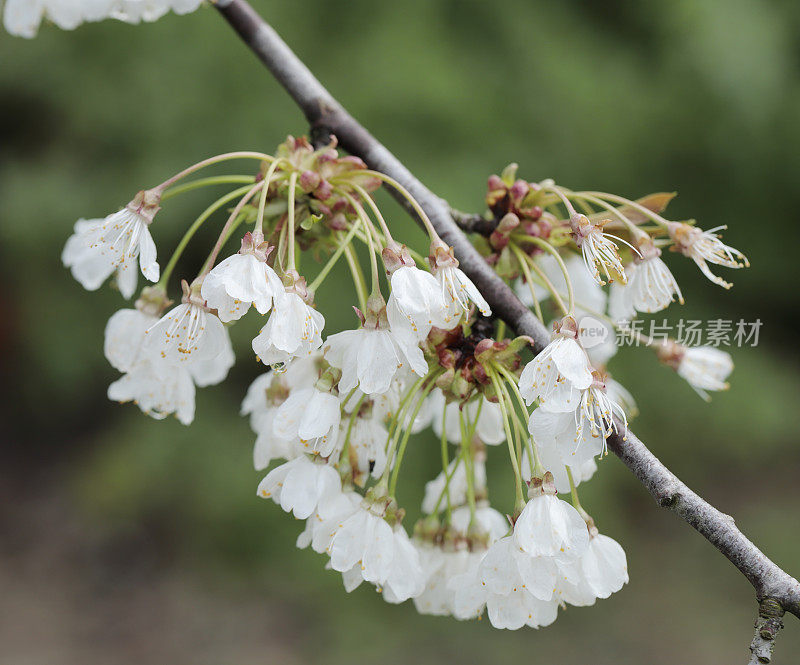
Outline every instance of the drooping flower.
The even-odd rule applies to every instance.
[[[365,500],[358,510],[342,522],[335,531],[328,547],[331,567],[340,573],[358,573],[362,579],[384,589],[384,598],[390,602],[402,602],[423,592],[425,579],[417,551],[411,543],[404,529],[399,524],[392,528],[384,518],[388,504],[385,500],[373,501]]]
[[[319,502],[317,507],[313,514],[308,518],[304,531],[299,535],[296,543],[298,548],[304,549],[310,545],[316,553],[326,553],[337,530],[346,519],[358,511],[362,501],[361,495],[350,489],[343,489],[342,491],[330,493],[325,497],[325,501]]]
[[[727,289],[731,288],[732,284],[711,272],[708,263],[719,265],[724,267],[736,269],[750,266],[747,258],[740,252],[722,242],[716,231],[723,230],[728,227],[721,226],[705,231],[685,223],[669,222],[668,229],[670,236],[675,244],[672,249],[678,251],[695,261],[703,274],[712,282]]]
[[[386,468],[387,460],[386,446],[389,436],[387,431],[381,420],[376,418],[374,412],[363,416],[358,415],[353,418],[351,427],[348,420],[342,421],[339,436],[343,443],[349,432],[348,450],[349,454],[349,461],[355,478],[370,476],[378,479]],[[367,407],[367,411],[372,411],[371,407]]]
[[[156,249],[148,227],[158,209],[158,196],[150,192],[139,192],[132,202],[121,210],[102,219],[80,220],[75,224],[74,232],[65,245],[62,255],[62,264],[70,269],[74,278],[85,288],[92,291],[98,289],[111,274],[116,273],[117,286],[124,297],[130,298],[136,289],[138,268],[148,280],[155,282],[159,280],[160,269],[156,259]],[[137,256],[139,265],[137,270],[136,263]]]
[[[203,0],[6,0],[3,17],[5,28],[10,34],[27,38],[35,37],[42,20],[46,18],[62,29],[71,30],[86,22],[96,22],[110,17],[130,23],[147,22],[156,20],[171,10],[178,14],[184,14],[196,10]]]
[[[447,313],[447,304],[443,296],[441,285],[433,275],[413,266],[405,265],[394,270],[390,279],[391,293],[387,305],[387,315],[393,333],[398,337],[405,334],[419,341],[426,338],[432,327],[448,328]]]
[[[483,590],[483,598],[491,624],[496,628],[516,630],[525,625],[535,628],[549,625],[557,619],[558,599],[554,593],[558,570],[556,562],[548,557],[534,557],[521,550],[512,535],[501,538],[491,546],[480,564],[478,572]]]
[[[546,405],[549,411],[574,411],[580,398],[580,392],[588,388],[592,381],[592,370],[586,353],[578,341],[578,325],[574,318],[568,316],[555,324],[555,333],[553,341],[523,368],[519,381],[519,388],[522,396],[529,405],[537,399],[541,405]]]
[[[341,482],[338,474],[332,466],[320,461],[313,461],[304,454],[277,467],[268,473],[258,486],[257,495],[263,498],[270,498],[286,512],[292,512],[297,519],[307,519],[329,496],[334,496],[341,491]]]
[[[608,281],[612,282],[617,280],[624,284],[627,280],[617,248],[610,235],[603,232],[601,224],[593,223],[586,215],[575,214],[570,220],[570,226],[575,243],[581,250],[586,268],[598,284],[603,285]],[[606,280],[602,279],[601,272],[605,275]]]
[[[112,315],[106,327],[104,347],[105,354],[110,363],[124,375],[108,387],[108,398],[121,403],[134,401],[145,414],[160,420],[173,412],[180,422],[187,425],[193,421],[195,409],[195,384],[202,386],[222,381],[233,361],[233,352],[226,333],[224,350],[215,358],[185,367],[174,365],[164,358],[155,358],[146,353],[145,346],[146,332],[159,320],[157,315],[168,303],[164,292],[156,288],[144,289],[134,309],[123,309]]]
[[[446,329],[453,328],[464,317],[468,316],[470,309],[470,303],[474,303],[483,316],[491,316],[491,308],[473,282],[460,270],[458,261],[454,256],[453,249],[440,243],[431,248],[431,254],[429,260],[434,276],[440,283],[442,295],[445,305],[444,320]]]
[[[323,348],[326,359],[331,365],[342,371],[339,387],[340,392],[346,394],[357,387],[366,395],[382,394],[388,391],[397,373],[407,367],[418,376],[424,376],[428,370],[428,365],[416,339],[408,335],[395,335],[390,328],[383,299],[379,296],[370,298],[365,313],[358,312],[362,321],[362,327],[356,330],[349,330],[329,336]]]
[[[661,251],[649,241],[640,245],[641,256],[634,257],[634,262],[625,268],[628,278],[627,284],[614,284],[611,288],[610,315],[615,321],[631,320],[637,312],[650,313],[661,311],[676,299],[683,305],[683,298],[677,282],[667,266],[660,258]]]
[[[341,416],[340,402],[337,396],[314,386],[293,391],[277,409],[272,426],[273,434],[280,439],[287,441],[299,440],[306,452],[328,457],[334,452],[339,441],[339,429]]]
[[[559,458],[562,464],[576,470],[580,470],[595,457],[606,450],[606,440],[614,432],[624,435],[627,430],[627,418],[623,409],[608,395],[605,385],[605,376],[599,372],[594,372],[592,386],[581,392],[579,404],[573,412],[552,412],[545,403],[531,413],[528,424],[528,429],[538,447],[552,460]]]
[[[469,507],[465,505],[452,511],[452,520],[441,537],[442,542],[430,542],[417,537],[415,541],[426,578],[425,588],[422,594],[414,598],[414,604],[419,613],[433,615],[452,615],[460,619],[471,619],[480,613],[485,600],[482,596],[481,584],[476,573],[488,547],[508,532],[508,523],[503,515],[490,507],[487,502],[481,501],[476,507],[473,521]]]
[[[513,535],[514,541],[519,548],[533,557],[555,557],[564,561],[579,558],[587,549],[589,542],[587,527],[585,521],[574,507],[556,496],[554,487],[548,487],[546,482],[535,490],[533,485],[529,493],[531,497],[515,523]]]
[[[173,413],[182,424],[189,425],[193,421],[195,412],[195,385],[189,372],[181,367],[163,368],[148,360],[143,360],[108,387],[108,398],[121,403],[134,402],[142,412],[156,419],[160,420]]]
[[[727,379],[734,367],[730,354],[718,348],[709,346],[697,347],[688,347],[672,342],[666,342],[659,347],[658,356],[661,362],[671,367],[704,399],[708,401],[710,397],[707,391],[718,391],[727,390],[729,386]]]
[[[141,347],[147,330],[158,321],[158,316],[145,309],[122,309],[112,315],[106,325],[104,339],[104,354],[111,365],[120,372],[129,372],[141,359]]]
[[[283,367],[295,358],[306,356],[319,349],[322,344],[321,332],[325,324],[323,315],[304,301],[294,290],[274,293],[273,310],[267,323],[252,343],[252,348],[261,362],[268,365]]]
[[[189,286],[184,280],[183,285],[184,295],[181,304],[172,309],[150,328],[146,331],[143,351],[156,361],[164,361],[172,365],[186,366],[195,365],[201,381],[205,382],[206,377],[221,380],[228,371],[230,356],[225,352],[230,346],[228,333],[218,317],[207,310],[199,293],[200,287],[196,284]],[[221,371],[220,365],[225,368],[222,377],[217,377]],[[211,361],[204,365],[198,365],[203,361]]]
[[[272,306],[274,293],[283,292],[284,287],[279,277],[266,261],[268,255],[272,248],[263,241],[263,236],[254,236],[249,231],[244,238],[239,253],[229,257],[211,270],[202,283],[201,294],[209,308],[217,310],[219,318],[224,322],[238,320],[253,306],[262,315],[266,314]]]
[[[593,527],[590,531],[590,539],[588,548],[580,559],[580,565],[585,583],[596,598],[606,598],[621,589],[623,585],[629,581],[626,556],[622,547],[613,538],[597,533],[597,529]]]

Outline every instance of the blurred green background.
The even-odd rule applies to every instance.
[[[3,387],[0,479],[0,661],[5,663],[162,664],[513,662],[605,663],[746,662],[755,609],[751,587],[712,547],[675,517],[660,510],[616,458],[608,458],[582,494],[602,530],[622,542],[628,553],[631,584],[594,608],[570,609],[544,631],[495,632],[487,623],[417,616],[412,605],[388,606],[365,585],[348,597],[320,556],[293,548],[301,527],[272,504],[256,500],[249,427],[236,413],[247,384],[260,372],[248,349],[256,321],[233,329],[240,361],[225,384],[198,392],[198,419],[187,429],[172,419],[158,423],[105,399],[106,385],[117,377],[101,354],[104,322],[123,303],[114,291],[86,294],[60,265],[59,254],[76,218],[105,215],[186,164],[232,148],[270,150],[288,135],[306,132],[300,113],[210,7],[139,28],[110,21],[66,33],[46,25],[34,42],[0,35],[0,366]],[[634,196],[677,189],[672,218],[696,217],[703,228],[729,224],[726,240],[749,255],[752,269],[723,275],[737,284],[729,293],[709,284],[689,262],[668,257],[688,301],[673,317],[763,320],[760,347],[736,350],[732,388],[708,405],[645,351],[627,350],[610,367],[640,402],[636,431],[675,472],[725,512],[779,564],[800,573],[800,451],[795,420],[800,389],[796,343],[798,321],[797,260],[800,156],[800,3],[735,0],[504,2],[457,1],[253,1],[339,99],[426,183],[460,209],[481,211],[486,176],[517,160],[521,177]],[[154,229],[162,262],[211,193],[195,193],[171,202]],[[422,439],[411,452],[400,499],[416,506],[423,482],[436,471],[436,454]],[[331,331],[354,323],[348,304],[329,287],[317,295]],[[789,616],[774,662],[795,663],[800,647],[800,626]],[[211,227],[184,263],[185,274],[197,269],[215,234]],[[420,234],[393,204],[393,221],[419,242]]]

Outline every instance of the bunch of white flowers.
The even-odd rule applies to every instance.
[[[139,271],[155,285],[143,288],[134,307],[114,313],[106,328],[105,355],[123,375],[108,388],[111,399],[133,403],[156,419],[172,414],[187,425],[195,416],[195,388],[222,382],[235,361],[228,328],[248,316],[266,317],[250,346],[268,370],[252,382],[241,408],[256,436],[252,461],[263,476],[256,493],[306,523],[296,542],[326,556],[326,567],[340,573],[348,593],[367,581],[391,604],[412,599],[418,612],[471,620],[485,613],[494,627],[513,629],[550,625],[565,605],[586,606],[619,590],[629,580],[623,547],[600,532],[578,497],[578,487],[593,478],[610,436],[624,437],[637,408],[631,394],[609,376],[607,366],[617,352],[618,320],[663,309],[683,294],[660,256],[667,237],[705,269],[708,261],[733,267],[739,254],[711,235],[660,218],[664,197],[634,202],[598,193],[571,192],[548,181],[538,184],[492,176],[487,201],[499,224],[481,247],[501,277],[512,282],[542,322],[546,311],[554,317],[552,341],[531,358],[529,337],[508,338],[482,295],[425,217],[431,248],[424,258],[397,241],[371,194],[383,182],[408,197],[401,185],[369,169],[357,158],[340,156],[334,143],[315,150],[306,139],[290,137],[273,155],[253,152],[225,154],[202,161],[137,196],[120,211],[100,220],[79,221],[63,252],[63,262],[83,286],[93,291],[110,277],[126,299],[135,294]],[[259,169],[206,209],[190,227],[161,272],[151,229],[166,196],[232,180],[211,177],[178,186],[177,182],[205,167],[233,159],[255,159]],[[712,348],[688,348],[670,341],[650,346],[700,393],[724,389],[732,366],[729,355]],[[427,436],[442,464],[426,484],[419,519],[406,530],[407,512],[396,500],[405,452]],[[335,264],[344,257],[351,274],[358,326],[324,337],[325,319],[315,304]],[[193,280],[181,280],[181,302],[170,309],[170,280],[184,249],[208,218],[234,204],[211,252]],[[515,503],[501,512],[490,502],[487,466],[496,458],[509,461]],[[307,277],[299,271],[299,252],[328,260]],[[238,250],[217,263],[231,237],[239,239]],[[360,243],[369,255],[368,279],[355,248]]]

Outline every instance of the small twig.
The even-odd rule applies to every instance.
[[[467,233],[476,233],[488,237],[497,229],[497,221],[477,214],[467,213],[451,208],[450,215],[461,230]]]
[[[541,351],[551,340],[550,333],[478,253],[456,221],[447,202],[430,191],[385,147],[351,116],[330,94],[268,24],[253,9],[245,0],[217,0],[217,8],[250,49],[254,52],[286,90],[304,113],[311,127],[311,136],[322,142],[334,134],[347,151],[362,158],[370,167],[394,178],[412,194],[429,217],[441,238],[453,247],[462,268],[490,304],[495,315],[515,330],[532,338],[535,352]],[[773,562],[737,529],[732,518],[713,507],[691,490],[660,462],[631,431],[621,433],[608,438],[608,446],[638,478],[660,505],[673,511],[700,533],[737,567],[753,586],[758,600],[771,599],[783,609],[800,617],[800,584]]]
[[[755,633],[750,646],[751,657],[748,665],[758,665],[771,662],[772,654],[774,647],[774,642],[778,633],[783,626],[782,617],[784,613],[780,603],[769,597],[760,602],[758,617],[755,622]]]

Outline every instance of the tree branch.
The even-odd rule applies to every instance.
[[[263,20],[245,0],[217,0],[216,7],[245,43],[266,66],[304,113],[316,138],[335,135],[344,149],[361,158],[372,168],[388,175],[402,184],[420,204],[445,242],[452,246],[464,272],[469,276],[492,307],[493,312],[517,332],[532,337],[537,354],[550,342],[550,333],[479,254],[455,220],[447,203],[428,189],[385,147],[351,116],[331,95],[283,41],[274,29]],[[783,609],[800,617],[800,584],[768,558],[736,528],[734,520],[707,503],[664,466],[631,431],[623,435],[613,434],[608,441],[608,446],[637,477],[660,505],[677,514],[706,538],[741,571],[754,587],[759,602],[769,598]],[[467,216],[460,221],[466,225],[476,217]]]

